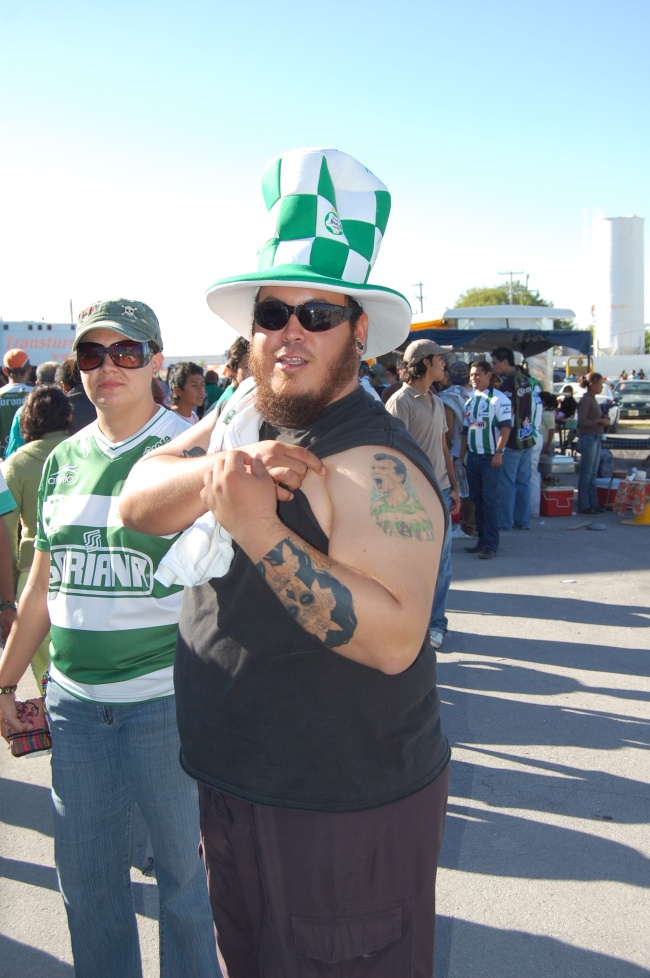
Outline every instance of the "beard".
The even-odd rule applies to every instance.
[[[286,377],[279,390],[274,390],[266,375],[263,358],[256,352],[252,342],[249,356],[249,370],[256,382],[255,405],[264,420],[276,426],[295,428],[305,427],[314,422],[328,405],[337,398],[341,392],[358,372],[359,354],[356,349],[354,333],[350,330],[348,340],[336,358],[329,365],[319,387],[305,393],[291,394],[292,377]]]

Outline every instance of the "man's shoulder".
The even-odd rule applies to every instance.
[[[186,431],[190,427],[192,427],[192,423],[185,420],[175,412],[162,407],[159,413],[154,418],[154,424],[151,431],[170,433],[174,437]]]
[[[510,400],[507,395],[507,394],[500,390],[493,389],[491,397],[494,398],[495,402],[506,402],[509,406]]]
[[[410,397],[414,394],[409,384],[403,383],[388,399],[386,403],[386,408],[391,402],[395,402],[406,397]]]
[[[7,400],[11,398],[23,397],[30,392],[34,389],[26,384],[9,384],[0,389],[0,400]]]

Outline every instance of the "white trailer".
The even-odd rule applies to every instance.
[[[0,361],[7,351],[16,348],[24,350],[28,354],[31,364],[36,365],[48,361],[62,362],[71,355],[76,326],[70,323],[50,323],[35,321],[12,322],[0,320]]]

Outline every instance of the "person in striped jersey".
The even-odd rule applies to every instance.
[[[473,362],[470,372],[470,382],[474,390],[466,402],[461,448],[461,460],[467,455],[466,469],[470,496],[474,504],[478,540],[474,547],[464,548],[466,552],[478,554],[480,559],[491,559],[497,554],[499,543],[498,507],[498,495],[501,463],[512,425],[510,401],[506,396],[492,386],[492,368],[486,360]]]
[[[149,536],[124,527],[117,512],[118,496],[135,461],[184,432],[189,426],[174,413],[154,403],[152,378],[162,364],[162,342],[157,317],[147,305],[130,299],[96,302],[81,313],[73,347],[86,392],[97,410],[97,420],[56,446],[46,461],[40,485],[34,561],[11,636],[0,663],[0,711],[6,728],[21,731],[14,700],[16,686],[51,624],[51,667],[46,699],[52,737],[52,788],[56,868],[68,918],[76,978],[142,978],[137,922],[130,882],[130,837],[133,806],[140,808],[152,842],[160,900],[160,978],[213,978],[220,974],[204,871],[199,854],[198,790],[180,766],[172,666],[183,587],[163,584],[155,579],[156,568],[176,538]]]

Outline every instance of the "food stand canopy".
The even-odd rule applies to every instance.
[[[443,346],[452,346],[457,352],[487,353],[499,346],[507,346],[525,357],[534,356],[555,346],[569,348],[587,356],[592,352],[592,335],[590,331],[583,330],[553,329],[553,321],[560,319],[573,319],[575,315],[572,310],[538,306],[501,305],[492,306],[449,309],[443,315],[441,328],[434,326],[432,321],[413,324],[407,342],[422,338],[431,339]],[[447,328],[453,322],[462,322],[461,328]]]

